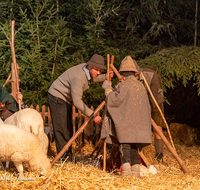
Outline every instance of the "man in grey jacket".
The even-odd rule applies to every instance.
[[[73,67],[67,70],[54,81],[49,89],[48,94],[48,100],[52,121],[57,152],[58,153],[60,152],[73,135],[72,116],[72,104],[83,113],[87,116],[89,116],[94,112],[90,109],[89,109],[82,99],[83,92],[89,88],[92,82],[98,82],[106,80],[106,74],[100,75],[102,70],[107,68],[104,65],[104,58],[98,54],[94,54],[89,62],[80,64]],[[70,147],[63,156],[63,158],[69,157],[68,161],[72,161],[72,151]],[[94,122],[99,123],[101,120],[101,116],[94,116]],[[113,72],[110,72],[110,76],[113,77]]]

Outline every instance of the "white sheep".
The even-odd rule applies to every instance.
[[[28,132],[13,125],[2,123],[4,124],[0,124],[0,160],[3,161],[12,161],[20,174],[23,174],[23,167],[22,163],[28,165],[29,169],[40,174],[41,173],[45,174],[48,173],[51,167],[50,161],[45,153],[41,148],[38,138],[34,135],[29,132]]]
[[[47,135],[44,132],[44,123],[41,114],[37,111],[33,109],[29,108],[26,108],[16,112],[5,120],[4,123],[14,125],[20,128],[32,133],[38,137],[41,147],[45,152],[47,155],[48,148],[48,144],[49,144]]]

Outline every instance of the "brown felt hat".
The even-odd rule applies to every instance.
[[[91,58],[89,62],[86,63],[89,64],[101,69],[106,69],[106,67],[104,65],[104,59],[101,55],[95,54],[91,57]]]
[[[126,56],[122,61],[120,67],[119,72],[128,71],[138,72],[138,70],[137,70],[133,61],[131,57],[130,56]]]

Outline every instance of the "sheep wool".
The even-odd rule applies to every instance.
[[[48,144],[49,144],[47,135],[44,132],[44,123],[41,114],[37,111],[31,108],[26,108],[16,112],[5,120],[4,123],[14,125],[31,133],[32,133],[38,137],[40,144],[41,147],[45,152],[47,155],[48,148]]]
[[[33,134],[17,127],[13,125],[2,123],[4,124],[0,124],[0,160],[3,161],[12,161],[20,174],[23,174],[23,167],[22,163],[28,165],[29,169],[37,173],[42,174],[40,173],[47,174],[50,170],[51,166],[50,161],[47,157],[47,156],[41,148],[38,138]]]

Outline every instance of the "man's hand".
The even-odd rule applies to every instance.
[[[109,71],[109,75],[112,79],[114,75],[114,72],[113,71]],[[108,75],[106,73],[106,81],[108,79]]]
[[[99,116],[95,116],[93,120],[94,120],[95,123],[100,123],[102,120],[103,119]]]
[[[16,97],[18,101],[19,99],[22,105],[23,103],[23,94],[22,96],[21,92],[16,92]]]

